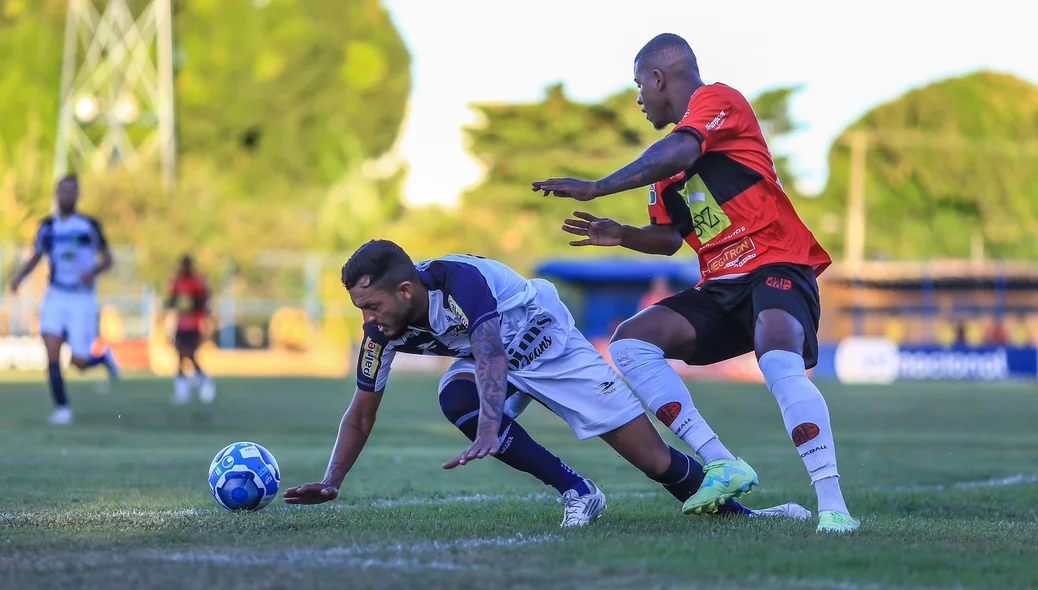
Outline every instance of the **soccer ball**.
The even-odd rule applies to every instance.
[[[253,511],[261,509],[272,501],[278,490],[280,479],[280,472],[276,461],[272,454],[260,445],[250,442],[236,442],[222,449],[214,458],[209,469],[209,485],[214,498],[224,508],[234,511]]]

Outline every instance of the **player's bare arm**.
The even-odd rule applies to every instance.
[[[380,403],[382,399],[382,392],[369,392],[358,389],[349,408],[343,416],[325,475],[322,481],[288,489],[282,494],[287,504],[316,504],[326,502],[336,498],[343,481],[362,451],[373,428]]]
[[[84,285],[91,285],[96,277],[105,272],[111,269],[114,261],[109,248],[106,246],[100,250],[99,254],[100,262],[92,271],[84,274],[82,278]]]
[[[570,246],[619,246],[642,253],[671,256],[681,248],[683,240],[679,231],[673,225],[651,225],[640,227],[621,224],[609,218],[598,218],[586,212],[575,211],[574,216],[578,219],[566,219],[562,229],[568,233],[585,238],[571,241]]]
[[[33,255],[14,275],[10,283],[10,290],[16,293],[22,281],[32,272],[42,259],[43,252],[36,250]]]
[[[505,400],[507,393],[507,358],[501,338],[500,319],[493,318],[478,325],[471,335],[472,352],[475,359],[475,376],[481,404],[477,428],[477,437],[470,447],[458,457],[443,465],[444,469],[450,469],[498,452],[500,445],[498,434],[503,416]]]
[[[542,191],[545,196],[551,195],[585,201],[649,185],[671,177],[690,168],[701,155],[701,143],[693,136],[687,133],[673,133],[653,144],[635,161],[621,169],[597,181],[590,181],[568,178],[557,178],[533,182],[531,187],[535,191]]]

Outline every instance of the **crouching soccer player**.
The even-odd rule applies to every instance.
[[[661,438],[632,392],[574,325],[573,318],[550,281],[526,279],[501,263],[473,256],[455,255],[415,264],[401,248],[390,241],[372,241],[361,247],[342,268],[342,280],[354,305],[363,311],[366,335],[358,359],[357,392],[342,421],[324,481],[285,490],[284,497],[289,504],[312,504],[333,500],[369,437],[396,352],[457,357],[439,384],[439,402],[444,415],[473,442],[468,449],[444,465],[447,470],[491,454],[513,468],[530,474],[560,492],[565,507],[562,527],[587,525],[607,507],[604,493],[532,439],[515,419],[532,396],[569,424],[580,440],[599,436],[627,460],[683,503],[697,491],[704,477],[702,467],[695,459],[668,446]],[[795,503],[755,512],[728,501],[718,513],[809,518],[811,514]]]

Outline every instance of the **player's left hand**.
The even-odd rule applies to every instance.
[[[88,272],[81,274],[80,279],[81,284],[85,287],[90,287],[94,284],[95,274],[92,272]]]
[[[483,458],[488,455],[496,455],[500,449],[501,443],[499,439],[496,435],[479,435],[469,448],[456,458],[443,464],[443,469],[452,469],[458,466],[467,464],[470,461]]]
[[[542,191],[546,197],[552,194],[557,197],[570,198],[583,202],[590,201],[601,196],[596,182],[569,178],[554,178],[543,181],[536,181],[532,183],[532,191]]]

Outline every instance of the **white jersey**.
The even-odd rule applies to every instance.
[[[358,358],[357,389],[372,392],[382,391],[386,386],[393,358],[398,352],[456,357],[455,361],[441,380],[440,390],[458,374],[475,374],[470,336],[479,325],[493,318],[500,318],[502,343],[509,363],[506,377],[511,390],[520,394],[511,396],[507,410],[513,418],[531,399],[536,399],[567,422],[579,439],[603,435],[645,414],[644,410],[629,388],[598,352],[576,328],[573,316],[560,299],[557,289],[550,282],[539,279],[528,280],[501,263],[473,256],[449,256],[417,264],[422,283],[429,291],[429,330],[410,327],[401,338],[390,341],[372,325],[365,325],[365,337]]]
[[[393,357],[398,352],[464,358],[472,358],[471,334],[479,325],[492,318],[500,318],[502,342],[509,358],[510,370],[515,371],[525,368],[544,354],[551,345],[550,338],[546,343],[543,333],[548,326],[561,321],[568,322],[566,329],[572,328],[572,315],[560,318],[538,311],[539,284],[547,281],[528,280],[500,262],[469,255],[453,255],[416,264],[421,280],[429,294],[429,329],[410,327],[399,339],[389,340],[373,326],[365,326],[365,337],[359,355],[357,373],[359,389],[380,392],[387,381]]]
[[[92,218],[77,213],[63,219],[59,216],[49,217],[43,220],[37,233],[35,244],[36,251],[47,256],[50,263],[50,282],[52,287],[72,291],[92,291],[94,287],[87,287],[81,284],[81,276],[97,268],[99,252],[108,247],[99,222]]]

